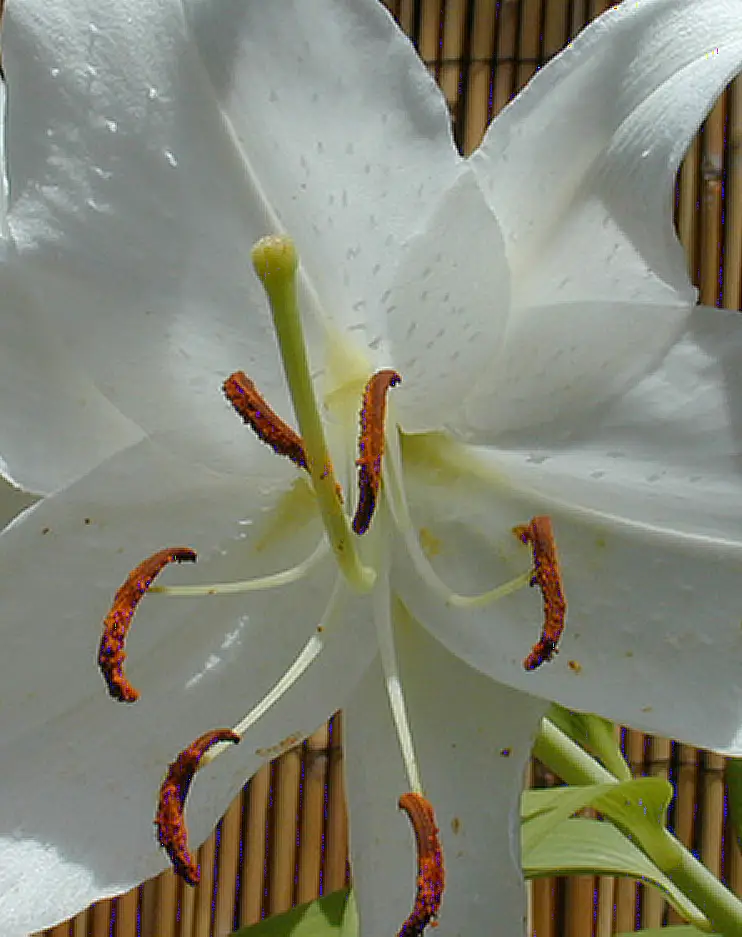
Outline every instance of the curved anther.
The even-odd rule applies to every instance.
[[[179,754],[176,760],[169,765],[168,772],[160,788],[157,810],[155,816],[159,843],[166,850],[175,871],[191,887],[200,881],[200,871],[188,848],[188,834],[184,816],[185,801],[193,778],[205,753],[218,742],[240,742],[240,737],[232,729],[214,729],[199,737]]]
[[[126,657],[125,640],[138,604],[151,585],[156,576],[169,564],[175,562],[196,562],[196,552],[186,547],[172,547],[161,550],[149,557],[132,570],[124,583],[116,593],[110,610],[103,622],[103,632],[99,649],[98,662],[111,697],[120,701],[133,702],[139,698],[139,693],[129,682],[124,672],[124,664]]]
[[[381,465],[384,447],[384,438],[386,403],[386,396],[389,389],[402,381],[400,375],[392,369],[384,369],[374,374],[367,383],[364,393],[360,422],[359,456],[356,462],[359,470],[359,501],[352,524],[353,531],[359,535],[365,533],[370,525],[376,505],[381,478]]]
[[[558,648],[558,643],[564,629],[567,605],[562,586],[561,576],[552,524],[549,516],[536,516],[526,525],[515,527],[512,532],[524,543],[531,545],[533,557],[533,573],[529,585],[540,587],[543,599],[544,618],[541,635],[523,662],[524,669],[532,671],[543,663],[552,659]]]
[[[253,382],[243,371],[237,371],[228,377],[223,384],[223,392],[236,411],[262,441],[269,445],[276,453],[287,457],[299,467],[308,470],[306,454],[303,441],[300,435],[274,412],[262,396]]]
[[[407,813],[415,835],[417,852],[418,871],[415,902],[411,913],[398,932],[398,937],[420,937],[428,923],[435,927],[445,885],[445,874],[441,844],[432,806],[424,796],[418,793],[406,793],[399,798],[399,807]]]

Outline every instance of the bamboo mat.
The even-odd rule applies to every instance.
[[[195,890],[182,885],[169,871],[116,899],[100,902],[70,922],[44,932],[47,937],[222,937],[235,928],[342,886],[348,880],[347,831],[342,772],[342,728],[340,715],[306,742],[263,769],[246,786],[198,854],[204,880]],[[489,121],[540,66],[569,41],[591,19],[612,5],[604,0],[391,0],[386,4],[410,36],[444,92],[451,108],[455,138],[463,153],[477,146]],[[677,190],[677,225],[702,302],[740,309],[742,266],[742,82],[738,79],[715,107],[690,150],[679,175]],[[742,856],[726,819],[722,758],[671,742],[624,730],[623,745],[635,773],[669,777],[677,790],[669,821],[681,840],[742,896]],[[605,937],[623,931],[678,922],[657,893],[631,881],[583,876],[567,880],[543,879],[530,884],[529,920],[533,937]],[[536,763],[529,774],[536,786],[558,782]]]

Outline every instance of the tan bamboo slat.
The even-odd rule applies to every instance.
[[[242,833],[243,797],[238,795],[229,807],[220,824],[217,857],[217,874],[214,909],[214,919],[213,930],[215,937],[226,937],[233,931],[235,901],[237,888],[237,879],[240,867],[240,848]]]
[[[696,749],[690,746],[679,745],[677,757],[678,768],[675,781],[674,831],[679,840],[690,849],[694,847],[696,820],[696,793],[700,755]],[[669,923],[682,923],[681,919],[674,910],[670,908],[669,917]]]
[[[342,714],[338,712],[330,723],[330,736],[327,793],[326,847],[324,871],[324,890],[329,893],[337,890],[346,884],[346,872],[348,849],[348,829],[347,812],[345,804],[345,784],[342,751],[343,720]]]
[[[563,48],[567,41],[568,36],[569,10],[569,0],[546,0],[544,14],[543,47],[543,60],[548,60]]]
[[[136,933],[139,902],[139,895],[138,888],[135,888],[115,899],[115,937],[128,937],[129,934]]]
[[[726,190],[723,232],[724,238],[724,272],[722,296],[722,303],[725,308],[739,309],[742,304],[742,77],[737,77],[732,83],[728,96],[728,112],[726,166]]]
[[[320,893],[321,870],[324,847],[324,807],[327,778],[329,733],[326,725],[313,734],[305,743],[303,755],[301,794],[301,814],[297,863],[297,882],[296,899],[299,904],[311,900]]]
[[[708,305],[718,305],[721,297],[720,283],[722,248],[722,206],[723,191],[725,98],[721,98],[713,108],[702,129],[701,200],[701,230],[700,301]]]
[[[672,746],[669,740],[652,737],[649,740],[649,756],[647,764],[647,775],[669,779]],[[656,888],[644,887],[642,901],[641,918],[642,928],[659,927],[663,924],[666,911],[666,904],[662,895]]]
[[[536,71],[540,60],[543,25],[542,19],[543,9],[541,0],[522,0],[519,21],[518,62],[516,73],[516,86],[518,90],[524,87]]]
[[[493,101],[494,114],[498,113],[507,103],[514,94],[516,86],[516,71],[517,49],[519,22],[519,0],[503,0],[500,7],[497,25],[497,33],[496,50],[497,62],[495,67]]]
[[[497,8],[490,0],[472,0],[470,43],[470,58],[466,79],[464,107],[459,107],[458,137],[463,152],[471,152],[480,143],[491,117],[490,94],[493,80],[492,69],[492,61],[495,50],[495,37]]]
[[[296,869],[296,829],[298,821],[299,787],[301,768],[301,759],[300,748],[296,747],[288,752],[276,762],[274,781],[274,818],[273,837],[269,854],[270,878],[270,887],[269,910],[271,914],[287,910],[293,906]]]
[[[178,926],[177,931],[178,937],[197,937],[194,933],[195,907],[196,899],[196,889],[190,887],[180,880],[178,882]],[[199,852],[199,861],[202,858]]]
[[[240,920],[243,925],[255,923],[261,919],[264,896],[264,876],[266,865],[268,801],[270,789],[270,765],[264,765],[250,781],[247,791],[246,829],[244,833],[244,857],[246,861],[240,897]]]
[[[193,890],[195,899],[193,913],[193,920],[191,937],[198,937],[202,934],[209,934],[211,930],[212,914],[212,905],[214,889],[214,865],[216,849],[216,834],[214,831],[198,850],[198,858],[201,874],[201,879],[197,887]]]

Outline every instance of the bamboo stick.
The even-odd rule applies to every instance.
[[[327,726],[323,726],[308,739],[304,747],[302,796],[301,811],[301,830],[299,843],[298,864],[297,904],[312,900],[318,896],[320,891],[320,878],[324,841],[324,820],[325,788],[327,780],[329,735]]]
[[[687,847],[692,850],[694,845],[695,831],[696,788],[697,780],[698,752],[691,746],[677,745],[677,760],[678,766],[676,782],[676,792],[674,818],[674,831],[677,838]],[[669,914],[669,923],[683,923],[682,918],[671,908]]]
[[[596,937],[610,937],[614,933],[613,922],[617,879],[610,876],[602,876],[598,878],[596,924],[595,933]]]
[[[396,4],[397,8],[395,14],[402,29],[406,32],[408,36],[412,37],[414,26],[414,0],[401,0]]]
[[[570,876],[566,883],[566,922],[570,937],[593,937],[593,925],[595,909],[595,877],[584,876]]]
[[[725,795],[723,774],[724,760],[722,756],[707,752],[703,755],[703,769],[701,775],[700,805],[701,813],[701,860],[719,878],[722,872]]]
[[[676,225],[679,238],[685,249],[690,277],[694,282],[698,283],[698,263],[697,254],[698,234],[697,211],[698,188],[700,153],[700,142],[698,136],[694,136],[678,173],[678,199],[676,215]]]
[[[437,80],[440,73],[441,58],[440,37],[441,20],[440,13],[440,7],[438,3],[425,2],[421,5],[420,28],[417,38],[417,45],[420,56],[429,68],[432,75]]]
[[[508,102],[514,93],[516,84],[516,70],[515,63],[518,33],[519,13],[519,6],[517,0],[503,0],[500,6],[497,24],[497,60],[495,68],[493,101],[494,113],[497,114]]]
[[[167,869],[154,879],[150,880],[144,884],[142,894],[142,937],[175,937],[176,920],[178,911],[177,902],[177,885],[176,878],[171,869]]]
[[[723,97],[713,107],[704,125],[702,139],[701,186],[701,239],[700,294],[701,302],[716,306],[720,301],[721,252],[722,240],[722,186],[724,162],[724,131],[725,103]]]
[[[440,50],[437,81],[444,94],[455,121],[457,120],[460,94],[460,83],[464,61],[463,57],[466,19],[468,3],[464,0],[449,0],[445,3],[442,26],[442,39]]]
[[[138,888],[134,888],[115,899],[115,916],[116,920],[115,929],[115,937],[136,937],[139,905],[139,893]]]
[[[275,771],[274,815],[273,837],[269,856],[270,874],[269,913],[274,914],[287,910],[293,905],[296,868],[296,829],[298,817],[299,784],[301,769],[300,747],[296,747],[284,753],[278,760]]]
[[[240,862],[242,822],[242,794],[239,794],[231,803],[220,824],[220,831],[217,861],[217,873],[214,906],[214,916],[213,933],[214,937],[225,937],[233,931],[237,879]]]
[[[70,931],[71,937],[88,937],[90,922],[90,912],[87,909],[76,916],[72,922],[72,926]],[[148,936],[143,934],[142,937],[146,937]]]
[[[267,824],[271,766],[265,763],[250,781],[247,794],[246,829],[244,834],[243,883],[240,895],[240,921],[241,927],[256,923],[261,919],[264,899],[267,837]]]
[[[336,713],[330,723],[329,763],[327,799],[326,846],[324,882],[324,893],[330,893],[344,887],[346,880],[346,870],[348,847],[347,809],[345,804],[344,769],[342,758],[343,747],[343,719],[341,713]]]
[[[724,261],[722,303],[725,308],[739,309],[742,304],[742,77],[738,76],[733,82],[728,92],[728,115],[726,165],[726,194],[724,210]]]
[[[178,925],[178,937],[193,937],[195,913],[195,888],[188,885],[180,878],[178,880],[178,889],[179,897],[178,906],[179,910]]]
[[[617,881],[615,891],[615,926],[616,932],[631,931],[636,928],[639,896],[636,883],[632,880],[622,878]],[[634,730],[627,730],[625,740],[625,753],[633,774],[642,774],[644,763],[644,746],[645,740],[642,733]]]
[[[91,937],[109,937],[110,933],[110,923],[113,907],[113,903],[111,899],[104,899],[92,905],[92,924]]]
[[[573,0],[570,21],[570,37],[572,38],[578,34],[585,26],[589,21],[589,12],[587,0]]]
[[[568,36],[568,24],[569,0],[547,0],[544,13],[543,50],[543,57],[545,61],[551,58],[565,46]]]
[[[641,916],[642,928],[657,928],[662,925],[666,911],[666,903],[661,893],[656,888],[644,885]],[[649,744],[649,761],[647,773],[651,776],[669,779],[669,774],[671,754],[671,741],[664,739],[651,737]]]
[[[541,57],[542,11],[541,0],[521,0],[519,31],[518,62],[516,73],[516,90],[522,89],[535,72]]]
[[[489,0],[474,0],[474,4],[470,53],[472,59],[469,69],[462,146],[464,154],[468,155],[478,146],[491,119],[490,95],[493,81],[491,62],[494,52],[496,5]]]
[[[214,864],[216,849],[216,833],[212,833],[199,849],[199,861],[201,876],[200,881],[194,890],[195,900],[194,904],[192,937],[208,937],[211,929],[213,899],[214,895]]]

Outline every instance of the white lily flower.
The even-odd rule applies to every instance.
[[[612,9],[543,71],[495,122],[471,161],[455,154],[445,103],[409,44],[376,0],[7,1],[3,26],[8,194],[0,245],[0,436],[6,476],[43,498],[2,534],[0,786],[0,930],[9,937],[50,924],[165,867],[151,828],[154,799],[168,761],[196,736],[258,707],[241,744],[205,768],[190,796],[191,843],[202,841],[241,784],[276,747],[306,736],[339,706],[345,707],[354,875],[364,934],[394,933],[409,911],[415,874],[409,830],[397,809],[398,795],[423,783],[440,825],[447,877],[439,934],[520,932],[524,906],[517,845],[517,806],[523,767],[547,699],[727,751],[742,751],[739,424],[742,324],[735,314],[697,307],[672,228],[670,192],[679,159],[713,100],[742,65],[742,1],[640,0]],[[225,403],[219,387],[230,373],[244,368],[279,415],[290,416],[291,404],[263,291],[248,262],[253,242],[277,231],[290,234],[300,253],[299,300],[326,436],[350,512],[362,387],[375,371],[392,367],[404,380],[390,392],[380,500],[368,534],[343,540],[349,520],[336,507],[320,515],[303,473],[259,444]],[[134,707],[108,700],[93,661],[102,619],[127,570],[158,548],[178,542],[197,549],[200,565],[172,573],[169,581],[214,583],[280,574],[281,587],[195,598],[145,597],[128,647],[130,676],[143,695]],[[541,600],[533,589],[466,599],[529,576],[531,553],[511,532],[535,515],[551,516],[571,616],[558,659],[530,673],[521,664],[540,631]]]

